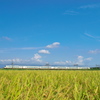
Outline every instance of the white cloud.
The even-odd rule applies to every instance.
[[[72,63],[71,61],[57,61],[59,62],[54,62],[54,64],[61,65],[73,64]]]
[[[31,59],[26,60],[28,59],[25,60],[25,59],[14,58],[16,59],[0,59],[0,63],[3,64],[11,64],[13,60],[14,65],[15,64],[41,64],[45,65],[46,62],[41,60],[42,56],[41,56],[37,53],[35,54],[34,55]],[[76,64],[81,65],[85,65],[89,63],[93,58],[91,57],[85,58],[82,56],[78,56],[76,61],[67,61],[69,60],[65,61],[58,61],[53,63],[53,64],[60,65],[72,65]]]
[[[76,15],[80,13],[75,11],[69,10],[67,10],[67,12],[66,10],[64,14],[71,15]]]
[[[41,64],[46,62],[42,62],[41,58],[43,58],[37,53],[33,55],[35,56],[33,57],[32,58],[27,60],[26,58],[26,60],[24,59],[14,58],[16,59],[0,59],[0,63],[3,64],[11,64],[13,62],[15,64],[37,64],[41,63]]]
[[[59,42],[55,42],[51,44],[46,46],[46,48],[55,48],[59,46],[61,44]]]
[[[84,9],[91,8],[95,8],[100,7],[100,5],[96,4],[91,4],[93,5],[87,5],[79,7],[79,8]]]
[[[98,49],[94,50],[90,50],[89,53],[94,54],[96,54],[100,53],[100,50]]]
[[[39,50],[38,53],[49,54],[51,53],[47,50]]]
[[[85,58],[82,56],[78,56],[78,58],[79,60]]]
[[[35,54],[34,55],[34,59],[38,59],[43,58],[37,53]]]
[[[76,63],[80,65],[83,65],[84,58],[83,60],[84,57],[82,56],[78,56],[77,60],[78,58],[78,61]]]
[[[88,58],[87,58],[84,60],[90,61],[94,58],[90,57]]]
[[[83,65],[87,64],[94,58],[91,57],[85,58],[82,56],[77,56],[76,61],[60,61],[54,62],[54,64],[59,65],[76,65],[74,64]]]
[[[86,58],[85,58],[82,56],[78,56],[77,58],[78,62],[77,60],[76,64],[81,65],[83,65],[90,62],[93,58],[92,57]]]
[[[72,64],[72,62],[70,61],[66,61],[66,64]]]
[[[33,55],[35,56],[34,57],[30,59],[37,62],[42,62],[41,58],[43,57],[41,56],[37,53]]]

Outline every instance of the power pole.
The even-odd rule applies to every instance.
[[[12,69],[14,64],[12,59],[12,61]]]
[[[50,66],[48,62],[44,65],[47,66],[49,69],[49,65]]]

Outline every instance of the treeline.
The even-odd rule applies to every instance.
[[[100,70],[100,67],[92,67],[89,69],[95,69]]]

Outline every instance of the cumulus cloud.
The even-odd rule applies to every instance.
[[[79,57],[76,59],[78,59],[77,64],[82,65],[83,65],[84,58],[83,60],[84,57],[82,56],[77,56]]]
[[[51,44],[46,46],[46,48],[55,48],[59,46],[61,44],[59,42],[55,42]]]
[[[78,56],[78,60],[83,59],[85,57],[81,56]]]
[[[11,64],[13,62],[15,64],[37,64],[42,63],[42,59],[41,61],[42,56],[41,56],[37,53],[35,54],[34,55],[31,59],[21,59],[17,58],[13,59],[0,59],[0,63],[3,64]]]
[[[76,64],[81,65],[85,65],[89,63],[93,58],[91,57],[85,58],[82,56],[77,56],[76,61],[67,61],[69,60],[65,61],[60,61],[54,62],[54,64],[59,65],[78,65]]]
[[[70,61],[66,61],[66,64],[72,64],[72,62]]]
[[[90,50],[89,53],[94,54],[96,54],[100,53],[100,50],[98,49],[94,50]]]
[[[39,50],[38,53],[49,54],[51,53],[47,50]]]
[[[83,65],[90,62],[93,58],[92,57],[86,58],[85,58],[82,56],[78,56],[77,58],[77,62],[75,62],[79,65]]]
[[[33,55],[35,56],[34,57],[30,59],[37,62],[42,62],[41,58],[43,57],[41,56],[37,53]]]

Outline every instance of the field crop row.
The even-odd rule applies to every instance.
[[[0,100],[100,100],[100,71],[92,71],[72,70],[69,71],[65,70],[45,70],[0,70]]]

